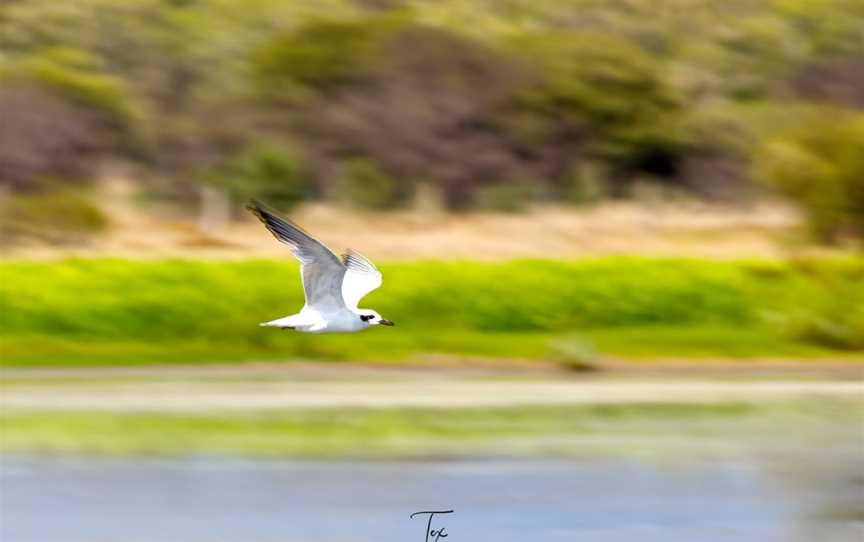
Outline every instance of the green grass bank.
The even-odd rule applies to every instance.
[[[296,265],[293,261],[132,261],[108,259],[76,259],[52,262],[10,261],[0,263],[0,290],[2,363],[8,366],[36,366],[308,359],[398,361],[425,354],[440,353],[472,356],[569,359],[607,355],[637,357],[680,356],[754,357],[758,356],[855,357],[864,353],[864,261],[855,258],[788,262],[626,258],[612,257],[577,261],[526,260],[501,263],[455,262],[417,262],[382,265],[386,283],[360,303],[397,322],[396,328],[375,329],[354,335],[315,336],[258,327],[257,323],[297,311],[304,302]]]
[[[393,457],[417,458],[459,455],[579,455],[595,453],[625,456],[662,455],[737,449],[760,443],[787,449],[825,439],[825,431],[831,431],[831,439],[855,440],[848,430],[860,421],[864,405],[859,399],[803,402],[688,404],[663,403],[491,408],[309,409],[244,413],[216,412],[201,414],[63,411],[7,411],[0,415],[0,453],[187,456],[206,455],[333,458],[348,457],[388,458]],[[813,441],[814,431],[821,436]]]

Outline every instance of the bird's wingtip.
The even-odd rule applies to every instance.
[[[266,208],[261,202],[253,198],[248,201],[245,208],[254,215],[262,222],[266,224],[268,223],[267,217],[273,213]]]

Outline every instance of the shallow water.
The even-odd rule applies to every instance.
[[[424,541],[426,517],[408,519],[415,511],[452,509],[456,512],[433,519],[433,528],[444,526],[448,541],[652,541],[675,542],[750,541],[767,542],[803,539],[813,527],[802,520],[813,497],[804,486],[779,484],[755,465],[744,462],[700,462],[675,467],[629,461],[521,460],[467,460],[432,462],[374,462],[254,461],[211,459],[181,460],[116,460],[31,458],[10,456],[2,457],[2,519],[0,537],[4,542],[96,542],[100,541],[219,542],[359,542]],[[820,534],[829,527],[834,540],[853,540],[864,532],[859,524],[846,522],[818,526]]]

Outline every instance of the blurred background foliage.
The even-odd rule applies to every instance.
[[[864,77],[864,2],[844,0],[668,0],[664,1],[524,0],[463,2],[455,0],[330,0],[312,3],[289,0],[78,0],[9,0],[0,5],[0,180],[11,198],[74,190],[99,180],[107,167],[120,163],[135,167],[134,180],[149,191],[194,206],[201,186],[222,186],[236,203],[254,195],[286,210],[307,199],[349,201],[356,206],[380,210],[411,206],[421,184],[448,209],[492,208],[514,212],[533,202],[587,203],[603,198],[629,198],[640,185],[655,184],[704,198],[740,201],[768,192],[781,194],[804,208],[816,237],[826,243],[861,238]]]
[[[846,234],[860,236],[864,233],[864,150],[864,113],[839,110],[818,110],[811,112],[800,124],[788,130],[784,135],[769,138],[757,152],[756,169],[757,176],[797,201],[801,202],[807,213],[812,230],[817,237],[826,241],[834,240]]]

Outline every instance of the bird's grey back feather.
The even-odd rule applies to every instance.
[[[346,265],[326,246],[306,233],[303,229],[288,220],[276,215],[257,202],[253,201],[246,207],[256,215],[272,234],[280,241],[287,245],[301,263],[301,275],[307,306],[311,306],[321,311],[333,311],[346,308],[342,293],[342,283],[346,270]]]

